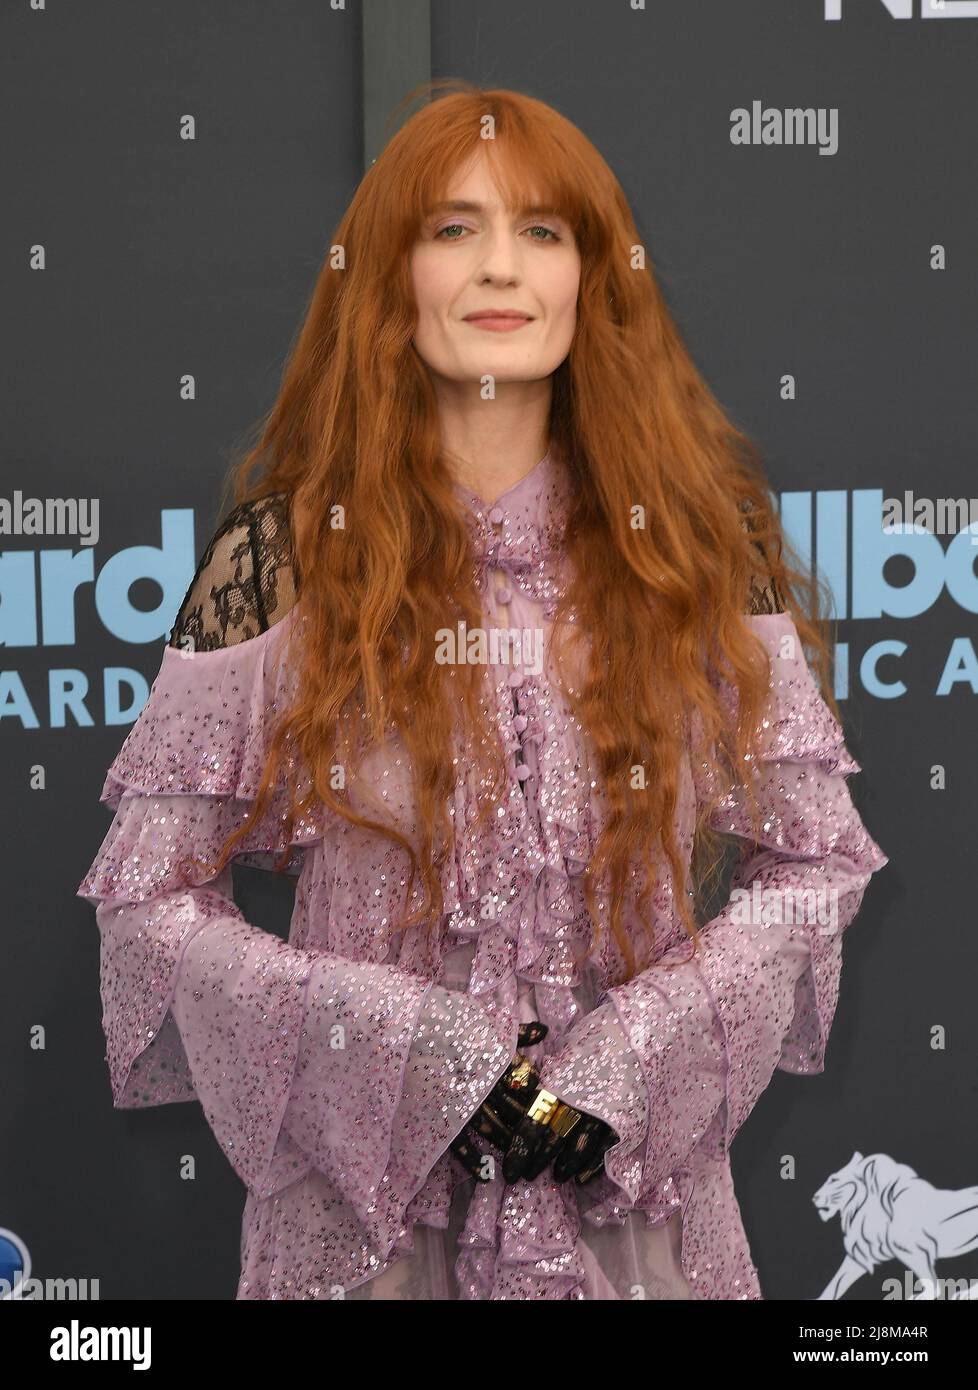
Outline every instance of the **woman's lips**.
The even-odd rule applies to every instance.
[[[486,317],[468,318],[463,320],[472,326],[494,332],[509,332],[514,331],[529,324],[533,320],[523,317],[501,316],[499,317]]]

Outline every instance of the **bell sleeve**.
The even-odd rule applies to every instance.
[[[233,896],[230,864],[215,877],[186,864],[188,854],[210,859],[245,817],[264,764],[267,707],[275,689],[265,661],[278,628],[228,649],[192,654],[168,647],[148,700],[106,777],[101,799],[115,812],[103,844],[77,892],[94,905],[100,941],[102,1019],[113,1104],[124,1109],[198,1098],[213,1133],[241,1180],[259,1197],[268,1197],[316,1168],[326,1175],[354,1210],[384,1258],[393,1245],[408,1203],[508,1065],[516,1049],[516,1019],[498,1019],[469,997],[399,968],[290,944],[246,921]],[[266,867],[283,847],[280,818],[273,812],[242,837],[237,858]],[[308,826],[291,845],[293,872],[315,837]]]
[[[723,1156],[776,1070],[805,1074],[824,1070],[826,1044],[838,1000],[843,931],[857,913],[870,877],[889,861],[867,832],[851,800],[846,778],[860,769],[845,747],[842,731],[818,690],[791,615],[784,612],[750,616],[751,626],[767,645],[772,661],[773,698],[764,722],[756,788],[763,815],[760,841],[754,840],[743,789],[728,790],[709,818],[713,828],[743,838],[727,905],[701,928],[702,950],[693,955],[691,940],[668,949],[654,965],[601,996],[597,1008],[573,1025],[563,1045],[541,1064],[541,1083],[570,1104],[606,1120],[621,1138],[606,1156],[606,1171],[634,1202],[653,1203],[673,1174],[690,1167],[696,1146],[709,1143],[712,1158]],[[710,784],[703,769],[692,768],[698,805],[706,799]]]

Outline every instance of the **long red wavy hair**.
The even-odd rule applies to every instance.
[[[561,680],[587,736],[611,812],[584,880],[593,932],[612,931],[629,978],[640,965],[623,918],[629,864],[644,866],[644,887],[636,903],[650,952],[656,936],[646,910],[664,858],[687,933],[700,944],[673,827],[689,713],[697,711],[704,739],[693,755],[745,788],[756,819],[759,812],[750,776],[771,683],[767,653],[745,617],[752,576],[776,583],[834,714],[821,582],[804,571],[784,540],[755,446],[727,416],[695,368],[656,281],[624,193],[607,162],[577,127],[551,107],[526,95],[448,80],[425,85],[437,94],[396,133],[362,180],[334,236],[261,436],[228,477],[236,503],[283,491],[290,495],[299,602],[309,619],[299,661],[299,697],[276,731],[260,792],[249,816],[221,848],[220,868],[265,808],[288,746],[310,775],[303,795],[290,773],[289,837],[295,818],[318,798],[336,813],[401,845],[411,862],[405,909],[420,875],[421,904],[396,925],[437,922],[444,902],[440,874],[451,853],[452,737],[457,718],[490,789],[479,812],[486,821],[505,785],[505,768],[485,694],[485,667],[435,662],[435,630],[482,620],[471,542],[442,452],[436,403],[429,375],[412,342],[416,317],[408,257],[424,219],[456,171],[482,148],[509,208],[549,205],[572,226],[581,258],[577,327],[569,355],[553,375],[550,440],[574,477],[575,495],[565,539],[574,577],[553,619],[553,652],[563,672],[565,648],[576,647],[581,681]],[[410,759],[417,816],[415,835],[355,809],[330,773],[340,763],[349,785],[366,751],[394,728]],[[698,819],[693,865],[701,894],[715,884],[722,858],[704,806]],[[718,677],[736,688],[738,717],[731,719],[718,693]],[[330,528],[335,506],[345,508],[345,529]],[[645,768],[644,790],[632,789],[634,765]],[[594,884],[607,871],[608,901],[598,898]],[[645,508],[644,530],[630,524],[636,504]],[[750,503],[752,531],[745,531],[741,504]]]

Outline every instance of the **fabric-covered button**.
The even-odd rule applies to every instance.
[[[489,520],[494,524],[500,524],[504,519],[504,513],[501,507],[495,506],[488,513]]]

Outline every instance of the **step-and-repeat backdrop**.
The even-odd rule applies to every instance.
[[[978,1276],[975,1234],[942,1241],[949,1214],[973,1208],[978,1171],[975,1131],[974,891],[978,610],[976,477],[974,75],[978,68],[978,3],[930,0],[536,0],[436,0],[431,7],[431,72],[524,91],[551,102],[581,126],[614,167],[632,203],[654,266],[700,367],[727,410],[760,444],[790,537],[831,584],[840,621],[836,669],[850,748],[865,769],[850,787],[871,832],[891,858],[846,937],[841,997],[823,1075],[777,1074],[734,1146],[734,1179],[766,1299],[880,1299],[910,1296],[916,1251],[935,1251],[937,1276],[963,1283]],[[101,1029],[95,913],[73,894],[110,822],[98,799],[105,771],[146,697],[179,601],[217,515],[225,465],[275,395],[281,366],[337,222],[362,173],[363,82],[359,5],[308,0],[57,4],[24,1],[0,16],[13,100],[0,254],[5,320],[0,629],[3,843],[0,1042],[0,1239],[4,1264],[39,1277],[97,1281],[101,1298],[233,1298],[244,1192],[194,1102],[129,1113],[112,1109]],[[250,921],[285,932],[289,885],[255,870],[236,872],[237,898]],[[885,532],[879,519],[886,499],[922,527]]]

